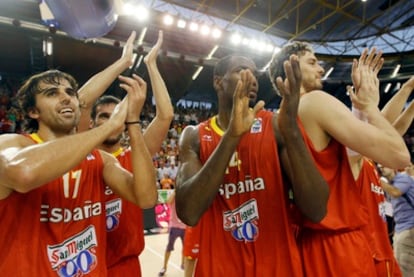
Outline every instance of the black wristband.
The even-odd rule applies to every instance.
[[[125,122],[125,125],[136,124],[141,124],[141,121],[139,120],[137,121],[135,121]]]

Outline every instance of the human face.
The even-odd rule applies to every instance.
[[[97,106],[96,109],[96,115],[94,119],[93,117],[93,127],[97,127],[101,125],[107,121],[111,116],[117,104],[113,103],[109,103],[107,104],[102,104]],[[122,132],[118,133],[120,134],[115,134],[107,138],[106,139],[103,143],[105,145],[114,145],[120,142],[120,140],[122,137]]]
[[[299,57],[300,67],[302,75],[302,92],[309,92],[313,90],[320,90],[323,86],[322,82],[322,78],[324,74],[324,70],[319,64],[317,59],[314,54],[308,51],[304,51],[305,54]]]
[[[49,129],[56,133],[66,133],[71,132],[75,129],[79,122],[80,114],[79,102],[77,93],[66,79],[60,79],[58,84],[48,84],[40,82],[39,86],[40,90],[35,96],[36,102],[35,108],[29,112],[29,116],[37,120],[39,124],[39,132],[44,128]]]
[[[233,57],[230,61],[226,74],[222,77],[221,82],[222,89],[226,98],[231,104],[237,83],[240,79],[240,72],[243,70],[250,70],[256,77],[257,69],[255,63],[251,60],[247,58],[241,57]],[[251,86],[248,90],[248,96],[250,100],[251,105],[255,103],[257,99],[258,88],[258,84],[257,79],[251,84]]]

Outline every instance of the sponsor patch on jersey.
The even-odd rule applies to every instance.
[[[262,119],[260,118],[255,118],[253,123],[251,127],[250,133],[261,133],[262,131]]]
[[[47,248],[48,258],[53,270],[57,271],[58,276],[82,276],[90,273],[96,266],[98,261],[94,253],[96,253],[97,239],[96,231],[94,226],[92,225],[81,232],[67,239],[60,244],[52,245],[48,245]]]
[[[202,141],[212,141],[212,136],[210,135],[206,135],[206,134],[202,136]]]
[[[106,202],[105,208],[106,212],[106,227],[107,231],[112,231],[118,228],[121,214],[122,212],[122,200],[119,198]]]
[[[88,161],[93,160],[95,160],[95,156],[94,155],[90,153],[91,154],[88,154],[86,158]]]
[[[224,230],[231,232],[232,236],[238,241],[251,242],[255,241],[257,239],[259,232],[257,224],[259,217],[258,208],[256,199],[251,199],[244,203],[237,208],[236,209],[223,212],[223,224]]]

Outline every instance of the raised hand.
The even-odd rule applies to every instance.
[[[414,76],[413,76],[403,84],[403,87],[407,87],[411,89],[412,90],[414,90]]]
[[[134,121],[138,121],[140,117],[141,112],[145,102],[147,91],[147,84],[142,78],[135,74],[134,73],[132,79],[131,77],[119,76],[121,82],[120,86],[127,92],[128,102],[128,111],[126,119],[129,122]]]
[[[372,105],[378,106],[379,102],[379,85],[378,74],[384,62],[381,51],[377,51],[374,47],[368,55],[368,49],[365,49],[361,55],[358,61],[354,60],[353,62],[351,75],[354,87],[353,91],[348,90],[353,106],[361,111],[368,107]]]
[[[291,55],[289,61],[284,61],[284,69],[286,77],[285,81],[281,77],[277,77],[276,82],[277,87],[282,97],[278,118],[279,127],[281,131],[288,129],[292,124],[292,120],[295,121],[297,120],[297,116],[298,108],[300,97],[300,91],[302,79],[298,57],[295,55]]]
[[[232,136],[236,137],[241,135],[249,130],[258,111],[264,107],[264,101],[258,101],[255,105],[253,109],[249,107],[250,97],[249,99],[249,94],[254,88],[253,82],[256,82],[256,79],[251,70],[242,70],[240,73],[240,79],[237,84],[233,97],[233,105],[231,117],[228,129],[228,133]]]
[[[121,59],[125,59],[128,63],[128,66],[131,66],[133,63],[133,57],[134,43],[136,36],[136,32],[132,30],[131,34],[126,42],[126,44],[124,45],[122,54]]]
[[[156,43],[147,54],[144,58],[144,63],[147,65],[151,63],[155,63],[158,55],[158,53],[162,45],[163,41],[163,31],[160,30],[158,34],[158,39]]]
[[[128,108],[128,94],[121,102],[117,104],[114,110],[111,115],[110,119],[107,121],[110,122],[114,125],[112,134],[117,135],[123,131],[125,130],[125,122],[127,118]]]

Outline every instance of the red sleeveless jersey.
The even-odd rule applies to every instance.
[[[80,164],[62,176],[40,187],[25,193],[13,192],[6,198],[0,201],[1,226],[0,230],[0,276],[106,276],[106,236],[104,210],[102,201],[104,197],[104,191],[102,174],[103,164],[99,151],[95,150],[90,153]],[[35,142],[42,142],[35,133],[30,136]]]
[[[201,218],[197,228],[200,228],[200,250],[194,276],[303,276],[299,252],[292,231],[288,200],[288,190],[282,180],[277,147],[272,125],[272,119],[273,113],[260,110],[249,132],[243,135],[230,161],[218,193],[210,207]],[[204,164],[217,146],[222,136],[223,132],[216,123],[216,117],[199,124],[200,156],[201,160]]]
[[[357,180],[357,184],[360,188],[361,195],[366,204],[370,218],[367,225],[362,228],[370,244],[373,257],[376,263],[377,271],[377,276],[402,276],[399,268],[394,256],[392,247],[388,237],[388,232],[385,213],[385,199],[384,192],[380,183],[378,172],[373,162],[364,158],[362,164],[361,170]]]
[[[142,209],[135,204],[121,198],[115,194],[106,186],[106,198],[107,234],[108,238],[107,242],[108,246],[107,251],[108,276],[119,276],[124,277],[132,274],[135,276],[141,276],[141,272],[138,257],[144,248],[143,217]],[[119,161],[123,168],[132,171],[131,152],[122,148],[113,154]]]
[[[314,148],[312,142],[300,124],[305,142],[320,172],[329,185],[330,192],[328,201],[327,214],[320,223],[313,223],[305,219],[300,240],[305,272],[305,276],[376,276],[375,268],[369,244],[362,228],[368,224],[368,212],[358,186],[351,172],[345,147],[332,138],[326,148],[320,151]]]

